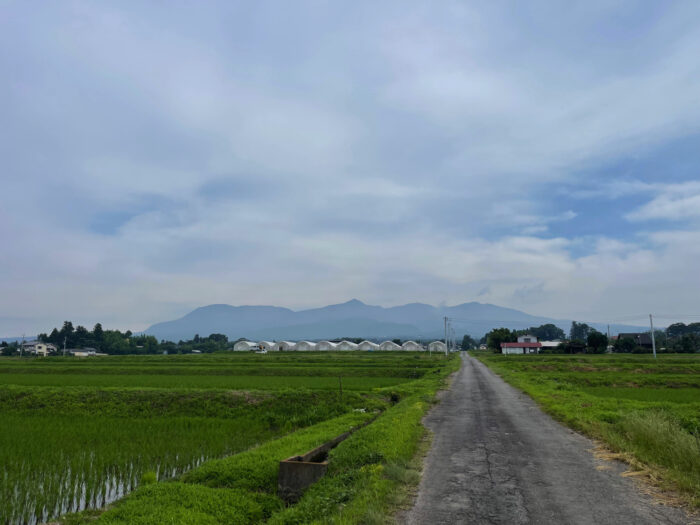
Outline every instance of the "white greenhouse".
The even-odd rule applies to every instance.
[[[367,351],[375,351],[379,350],[379,345],[373,342],[365,340],[361,342],[358,346],[359,351],[360,350]]]
[[[316,343],[308,341],[299,341],[294,345],[293,350],[300,351],[312,351],[316,350]]]
[[[319,351],[333,351],[337,350],[337,343],[336,343],[329,341],[323,340],[325,341],[321,341],[316,344],[316,350]]]
[[[233,351],[250,351],[258,349],[258,344],[252,341],[248,341],[242,340],[244,341],[239,341],[234,344]]]
[[[424,349],[421,345],[413,341],[408,341],[404,342],[401,348],[405,351],[423,351]]]
[[[379,345],[379,349],[382,351],[399,351],[402,349],[400,345],[397,344],[392,341],[384,341]]]
[[[350,351],[357,350],[359,346],[355,343],[345,340],[344,340],[337,344],[337,350],[340,351]]]
[[[293,349],[295,345],[295,342],[285,341],[280,341],[275,343],[273,350],[280,351],[289,351]]]
[[[257,345],[259,350],[263,350],[268,351],[276,350],[274,342],[266,341],[258,341]]]
[[[431,352],[435,352],[444,353],[448,350],[445,343],[441,341],[434,341],[430,343],[429,342],[428,348]]]

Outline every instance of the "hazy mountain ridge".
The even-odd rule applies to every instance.
[[[189,340],[196,334],[223,333],[233,340],[242,337],[253,339],[296,339],[330,339],[340,337],[392,338],[438,338],[444,335],[444,316],[453,319],[452,325],[459,339],[465,333],[479,337],[493,328],[506,327],[513,329],[522,329],[547,323],[553,323],[567,332],[572,321],[531,315],[521,311],[489,304],[471,302],[449,307],[437,307],[421,303],[413,303],[387,308],[366,304],[356,299],[347,302],[308,310],[294,311],[287,308],[271,306],[234,306],[223,304],[210,305],[198,308],[179,319],[155,324],[144,332],[166,340]],[[636,331],[644,328],[624,325],[610,325],[613,333],[621,330]],[[600,323],[588,323],[604,332],[608,326]]]

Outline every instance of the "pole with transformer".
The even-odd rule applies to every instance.
[[[657,357],[656,352],[656,348],[654,331],[652,314],[649,314],[650,324],[651,333],[652,345],[654,357],[656,359]]]

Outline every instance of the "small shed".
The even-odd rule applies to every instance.
[[[292,350],[295,344],[295,342],[287,341],[280,341],[275,343],[273,350],[278,351],[288,351]]]
[[[358,350],[367,351],[375,351],[379,350],[379,345],[373,342],[366,340],[361,342],[358,346]]]
[[[254,342],[250,341],[242,340],[244,341],[239,341],[234,344],[233,351],[252,351],[258,349],[258,344]]]
[[[344,340],[337,344],[337,350],[340,351],[353,351],[358,349],[358,345],[355,343],[345,340]]]
[[[404,342],[401,348],[405,351],[423,351],[424,347],[418,343],[414,341],[408,341]]]
[[[294,345],[293,349],[296,351],[312,351],[316,350],[316,343],[308,341],[299,341]]]
[[[392,341],[384,341],[379,345],[379,349],[382,351],[399,351],[403,348],[401,346]]]
[[[428,347],[429,351],[434,352],[445,353],[447,352],[447,348],[446,344],[442,341],[434,341],[430,343],[429,343]]]
[[[316,350],[319,351],[333,351],[337,350],[337,343],[331,342],[332,341],[323,340],[325,341],[321,341],[316,344]]]

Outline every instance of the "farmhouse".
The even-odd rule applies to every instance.
[[[337,350],[342,351],[351,351],[358,350],[358,345],[355,343],[345,340],[344,340],[337,344]]]
[[[281,341],[274,344],[273,350],[280,351],[288,351],[292,350],[295,344],[295,342],[287,341]]]
[[[627,339],[625,338],[631,339],[635,342],[637,346],[651,349],[653,345],[650,333],[646,332],[640,333],[620,333],[618,336],[618,340]]]
[[[434,352],[439,352],[444,353],[447,351],[447,347],[445,343],[441,341],[432,341],[434,342],[429,343],[428,347],[429,351]]]
[[[256,350],[258,346],[257,343],[250,341],[243,340],[235,343],[233,349],[235,351],[249,351]]]
[[[316,344],[316,350],[319,351],[332,351],[337,350],[337,343],[331,342],[332,341],[323,340],[325,341],[321,341]]]
[[[405,341],[401,347],[402,350],[407,351],[423,351],[424,349],[425,348],[421,345],[413,341]]]
[[[27,353],[45,357],[51,353],[56,353],[57,349],[55,345],[49,343],[45,343],[38,341],[30,341],[22,344],[22,349]]]
[[[316,350],[316,343],[308,341],[299,341],[294,345],[293,350],[300,351],[311,351]]]
[[[383,341],[379,346],[380,350],[383,351],[398,351],[402,349],[400,345],[397,344],[392,341]]]
[[[510,343],[501,343],[501,350],[503,354],[520,354],[537,353],[538,349],[542,347],[542,343],[537,342],[537,337],[527,334],[518,337],[518,342]]]
[[[375,351],[379,350],[379,345],[373,342],[365,340],[366,341],[362,341],[358,346],[358,349],[364,351]]]

